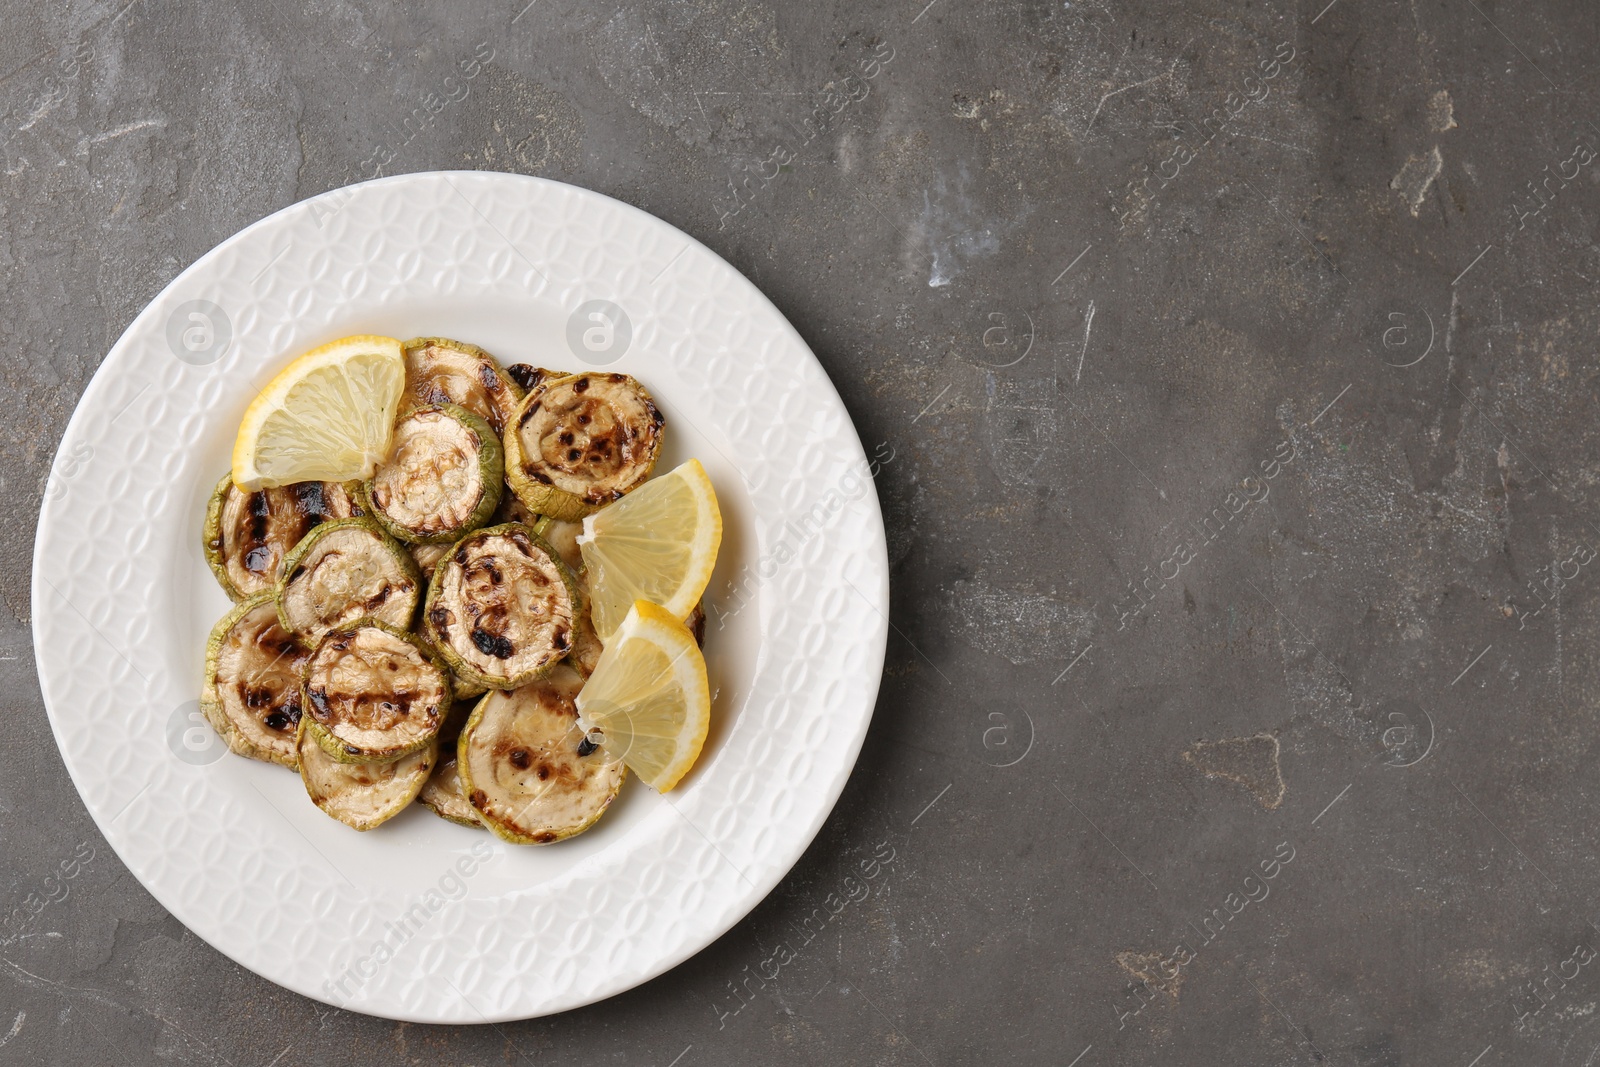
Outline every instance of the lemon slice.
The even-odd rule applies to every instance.
[[[234,447],[232,477],[238,488],[249,491],[304,481],[345,481],[370,477],[379,462],[386,457],[405,380],[405,361],[398,339],[361,334],[326,344],[297,358],[267,384],[245,412]]]
[[[620,760],[649,786],[664,793],[676,786],[698,758],[709,728],[710,698],[705,663],[694,637],[679,619],[658,605],[640,600],[632,605],[576,699],[580,725],[587,730],[599,728],[604,734],[606,751]]]
[[[700,461],[692,459],[664,475],[649,481],[616,502],[585,518],[583,534],[577,538],[590,591],[592,620],[597,633],[606,644],[636,601],[643,600],[659,605],[678,620],[685,619],[699,602],[711,577],[721,540],[722,522],[716,495]]]

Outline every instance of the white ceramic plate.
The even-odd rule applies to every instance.
[[[33,632],[44,699],[67,769],[102,833],[141,883],[186,926],[243,966],[307,996],[369,1014],[419,1022],[471,1023],[532,1017],[584,1005],[634,986],[688,958],[743,918],[791,868],[833,807],[860,750],[881,680],[889,586],[883,527],[863,448],[819,363],[780,313],[724,260],[671,226],[610,198],[555,182],[496,172],[403,175],[334,191],[285,209],[228,239],[176,278],[129,326],[86,389],[58,450],[39,524],[34,567]],[[449,336],[479,344],[502,359],[556,368],[602,366],[639,376],[667,413],[669,446],[661,470],[699,456],[718,490],[727,532],[708,600],[707,659],[715,692],[712,730],[702,760],[680,788],[663,798],[633,779],[593,831],[551,847],[519,847],[441,820],[419,806],[366,835],[347,829],[312,806],[293,772],[226,754],[196,713],[206,635],[229,605],[205,565],[199,541],[204,508],[249,399],[295,354],[349,333]]]

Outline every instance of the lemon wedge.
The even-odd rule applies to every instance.
[[[682,621],[699,602],[712,575],[721,541],[722,521],[714,489],[701,463],[692,459],[584,519],[583,532],[577,539],[590,592],[592,622],[602,641],[608,643],[636,601],[649,601]]]
[[[580,727],[602,731],[607,752],[619,759],[650,787],[664,793],[676,786],[698,758],[707,735],[710,717],[710,695],[704,659],[692,634],[677,617],[656,604],[643,601],[634,603],[611,639],[576,699]]]
[[[248,407],[236,438],[232,462],[232,479],[240,489],[250,491],[304,481],[344,481],[367,478],[387,455],[405,379],[405,363],[400,341],[387,337],[360,334],[335,341],[304,353],[275,376]]]

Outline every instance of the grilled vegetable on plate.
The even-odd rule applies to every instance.
[[[524,391],[490,354],[475,345],[440,337],[421,337],[404,342],[405,382],[402,409],[453,404],[466,408],[487,421],[496,435],[501,434]]]
[[[481,829],[486,827],[461,789],[457,760],[453,745],[449,750],[452,754],[441,760],[416,800],[442,818],[460,825]]]
[[[588,373],[541,381],[526,395],[504,433],[506,476],[512,489],[527,507],[538,514],[568,521],[579,519],[632,491],[648,479],[661,453],[664,418],[648,392],[634,379],[624,374]]]
[[[216,624],[208,641],[204,685],[200,702],[203,715],[235,754],[295,768],[295,739],[302,713],[301,672],[307,654],[280,625],[271,591],[257,594],[235,606]]]
[[[403,546],[369,518],[363,517],[324,523],[307,534],[286,558],[277,589],[278,610],[283,627],[309,646],[316,644],[329,628],[368,616],[400,628],[409,628],[421,595],[421,581],[415,562]]]
[[[394,627],[369,618],[328,630],[305,665],[303,704],[307,711],[308,733],[334,760],[344,763],[388,762],[416,751],[435,741],[452,702],[447,670],[418,638]]]
[[[239,490],[228,473],[218,482],[208,506],[202,539],[206,560],[226,593],[236,601],[273,589],[284,557],[310,529],[324,522],[360,514],[352,484],[311,481],[253,491]]]
[[[360,831],[372,829],[405,810],[415,799],[427,781],[438,759],[437,743],[433,743],[405,757],[384,763],[348,764],[335,761],[308,734],[309,719],[303,719],[297,746],[300,774],[307,793],[315,804],[332,817]]]
[[[297,768],[309,797],[330,816],[361,831],[379,825],[416,801],[455,823],[489,829],[511,843],[544,844],[568,838],[592,826],[615,798],[629,769],[663,793],[682,781],[704,746],[710,711],[700,601],[716,562],[722,528],[717,499],[703,468],[694,459],[653,481],[665,420],[642,384],[623,374],[567,374],[520,365],[507,371],[476,346],[446,339],[358,336],[324,345],[291,362],[249,407],[235,444],[233,470],[214,490],[205,526],[207,559],[236,606],[214,628],[207,651],[203,712],[234,752]]]
[[[548,844],[582,833],[601,816],[620,790],[625,774],[623,764],[603,745],[590,740],[578,722],[575,700],[585,681],[578,672],[563,663],[539,680],[507,692],[491,692],[480,701],[458,740],[457,763],[461,791],[474,811],[495,834],[514,843]]]
[[[571,573],[555,552],[527,526],[511,523],[476,531],[457,543],[450,554],[437,564],[428,590],[423,625],[427,636],[457,675],[493,689],[513,689],[540,676],[568,654],[572,647],[575,617],[582,604]]]
[[[415,543],[450,543],[489,520],[501,500],[503,485],[502,449],[499,438],[484,419],[460,406],[448,404],[415,409],[402,416],[395,427],[390,453],[360,490],[365,507],[386,530],[400,540]]]

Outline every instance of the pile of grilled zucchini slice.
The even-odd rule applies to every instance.
[[[621,374],[567,374],[521,365],[506,368],[476,345],[427,336],[404,343],[406,383],[389,457],[365,483],[305,483],[245,493],[224,475],[207,509],[202,543],[209,565],[236,606],[217,623],[208,642],[201,710],[233,753],[297,769],[310,799],[328,815],[360,831],[376,827],[417,802],[453,823],[487,829],[511,843],[545,844],[573,836],[593,825],[617,795],[626,774],[622,763],[579,727],[574,700],[603,650],[589,619],[584,571],[576,543],[582,518],[645,482],[660,455],[665,419],[640,382]]]

